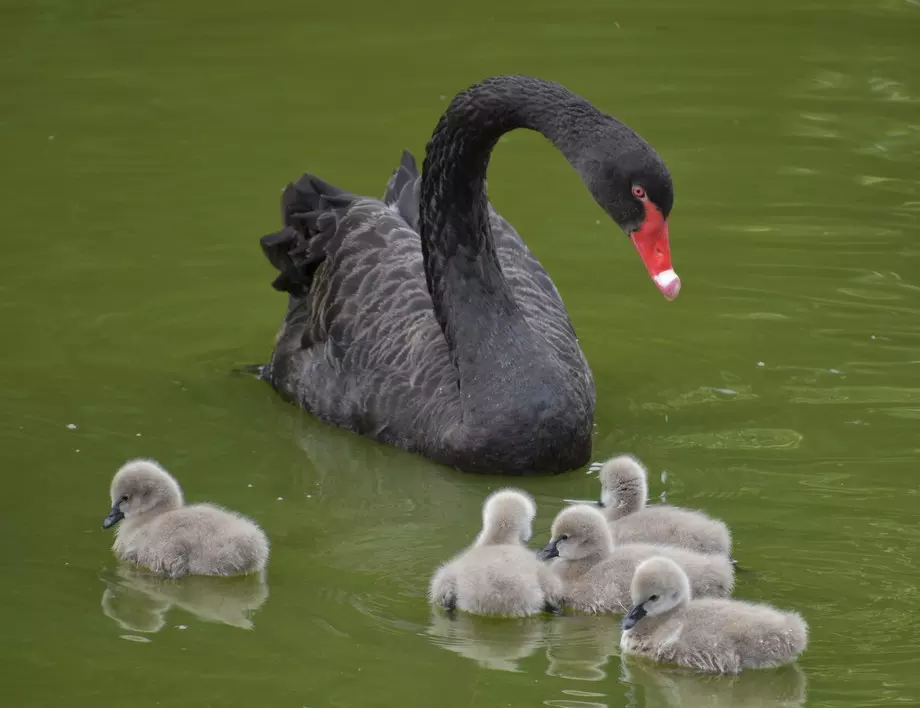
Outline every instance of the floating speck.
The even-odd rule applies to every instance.
[[[596,225],[600,225],[601,223],[601,221],[600,220],[596,220]]]
[[[49,141],[53,141],[55,138],[55,136],[53,135],[49,135],[48,138]]]
[[[136,437],[141,437],[142,435],[139,431],[137,434],[136,432]]]
[[[247,485],[249,487],[247,488],[251,488],[254,486],[251,483]]]
[[[664,417],[664,421],[667,423],[669,419],[668,416],[668,414],[665,414]]]
[[[181,630],[185,630],[188,628],[187,625],[177,625],[177,629]]]
[[[765,363],[761,361],[759,363],[758,361],[756,365],[759,367],[764,367],[765,365]]]
[[[870,340],[875,340],[876,338],[876,336],[875,335],[871,335],[870,338]]]
[[[75,449],[75,452],[79,453],[80,451],[80,449]]]
[[[829,372],[833,374],[839,374],[842,372],[839,370],[834,368],[830,368],[832,369],[829,369]]]
[[[284,498],[279,496],[277,499],[279,501],[283,501]]]
[[[149,643],[152,641],[148,638],[135,635],[121,635],[120,638],[130,641],[140,643]]]
[[[313,497],[312,496],[311,494],[307,494],[306,496],[308,499]]]
[[[73,430],[73,429],[77,429],[77,425],[72,423],[66,425],[67,428]]]
[[[668,474],[666,470],[662,470],[660,477],[662,483],[666,483],[667,481]]]

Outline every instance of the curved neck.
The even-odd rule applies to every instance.
[[[491,152],[501,135],[517,128],[528,128],[546,136],[583,175],[587,167],[584,147],[601,135],[627,128],[559,84],[522,76],[505,76],[485,80],[456,95],[439,122],[426,148],[421,187],[419,225],[427,281],[436,314],[455,360],[465,354],[456,348],[464,342],[479,342],[502,329],[501,324],[517,314],[517,307],[500,267],[489,223],[489,207],[486,194],[486,173]]]
[[[484,526],[474,543],[477,547],[497,545],[501,545],[520,544],[521,532],[517,525],[509,521],[503,521],[498,523],[494,523]]]
[[[612,489],[604,490],[603,501],[606,507],[608,519],[615,520],[623,518],[641,510],[645,507],[647,498],[647,485],[643,479],[628,477],[622,477],[617,479]]]

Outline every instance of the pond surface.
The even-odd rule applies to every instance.
[[[354,3],[343,5],[284,2],[2,0],[0,4],[0,204],[4,246],[0,261],[2,510],[3,704],[13,706],[431,706],[865,706],[920,703],[920,42],[920,8],[915,0],[729,1],[568,2]],[[234,369],[266,360],[285,306],[257,240],[277,228],[280,190],[307,169],[358,193],[379,195],[405,146],[419,155],[449,96],[486,75],[520,71],[559,80],[640,131],[664,155],[677,184],[670,242],[684,292],[671,304],[658,294],[628,242],[601,214],[562,157],[537,135],[514,133],[500,144],[490,172],[491,197],[543,261],[565,299],[598,383],[594,461],[631,450],[651,466],[653,498],[706,509],[732,526],[739,560],[754,571],[740,576],[736,595],[799,609],[811,625],[811,647],[795,667],[728,678],[704,678],[619,658],[617,618],[447,622],[429,612],[424,595],[431,572],[477,533],[482,499],[503,480],[465,475],[326,426],[279,400],[269,387]],[[259,519],[274,544],[267,580],[161,583],[115,564],[103,520],[111,474],[133,456],[154,456],[177,475],[191,501],[213,500]],[[583,471],[520,482],[539,502],[534,544],[542,543],[563,499],[595,497],[597,479]]]

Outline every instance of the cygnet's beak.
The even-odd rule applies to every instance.
[[[557,549],[558,540],[551,540],[542,551],[538,552],[537,556],[538,560],[545,561],[555,558],[559,556],[558,547]]]
[[[622,629],[625,631],[629,630],[635,626],[639,621],[647,615],[647,612],[642,603],[633,608],[624,618],[622,622]]]
[[[123,519],[125,515],[120,509],[120,502],[113,505],[109,513],[105,518],[102,525],[102,529],[109,529]]]

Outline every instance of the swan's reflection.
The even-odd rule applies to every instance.
[[[173,607],[182,609],[205,621],[225,624],[244,629],[253,629],[252,614],[263,605],[269,595],[264,573],[231,578],[219,577],[189,576],[180,580],[169,580],[130,566],[119,565],[115,577],[106,579],[106,587],[101,600],[103,612],[126,630],[145,633],[155,633],[164,627],[168,611]]]
[[[638,657],[624,656],[621,665],[621,681],[639,690],[630,693],[641,694],[641,700],[631,701],[630,705],[658,708],[680,707],[685,708],[791,708],[804,705],[806,697],[806,677],[801,668],[794,664],[771,670],[750,670],[736,676],[706,675],[684,669],[657,665]]]
[[[547,632],[547,675],[579,681],[602,681],[607,675],[605,668],[610,656],[617,654],[620,634],[620,617],[612,616],[588,616],[583,615],[555,618]]]
[[[545,644],[545,634],[551,621],[544,618],[508,619],[492,619],[459,614],[452,619],[440,613],[434,613],[427,634],[437,646],[472,660],[484,668],[513,672],[520,672],[519,662],[532,655]]]

